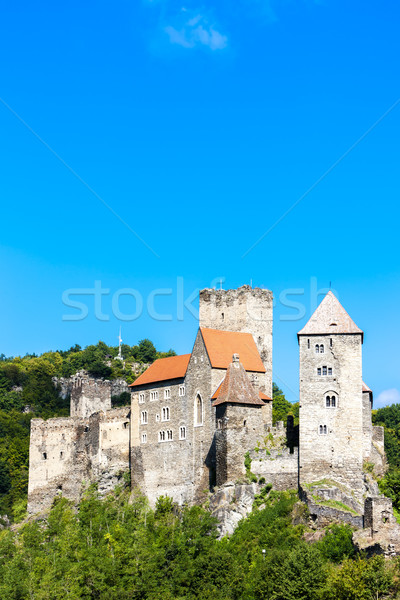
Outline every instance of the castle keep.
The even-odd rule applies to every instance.
[[[262,478],[278,489],[297,487],[317,515],[324,508],[314,498],[345,503],[359,520],[350,522],[362,525],[366,498],[369,515],[376,517],[378,489],[362,470],[365,462],[373,463],[377,473],[384,473],[383,429],[371,426],[372,391],[363,383],[362,366],[363,334],[331,292],[327,294],[307,324],[298,334],[300,362],[300,429],[297,443],[292,420],[286,426],[272,423],[272,291],[244,286],[236,290],[205,289],[200,292],[200,324],[191,353],[157,360],[131,384],[131,407],[111,409],[110,382],[78,378],[72,384],[70,418],[32,420],[31,431],[28,508],[31,513],[47,508],[58,493],[78,501],[84,483],[97,482],[102,493],[111,489],[124,472],[130,471],[132,489],[141,489],[153,505],[159,496],[168,495],[179,504],[200,502],[216,486],[243,479],[251,472],[253,479]]]

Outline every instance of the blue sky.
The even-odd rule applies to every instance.
[[[274,378],[292,401],[298,396],[298,351],[296,335],[321,297],[316,294],[330,285],[358,325],[365,330],[364,377],[379,403],[400,401],[399,338],[399,136],[400,114],[399,5],[396,1],[221,0],[217,3],[175,0],[88,2],[2,2],[0,27],[1,235],[0,352],[10,355],[94,343],[100,339],[115,345],[121,324],[124,342],[132,344],[147,336],[161,349],[174,348],[178,353],[190,351],[196,330],[196,302],[189,302],[197,290],[222,278],[225,289],[247,283],[272,289],[275,296]],[[87,304],[87,318],[70,321],[82,312],[62,303],[66,296]],[[87,291],[95,287],[102,287],[101,307]],[[301,303],[301,311],[288,307],[288,300]]]

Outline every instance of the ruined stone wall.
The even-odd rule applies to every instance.
[[[388,467],[387,462],[384,446],[384,427],[380,426],[372,426],[372,439],[370,457],[369,461],[374,464],[374,472],[376,477],[383,477],[386,472]]]
[[[106,380],[94,379],[77,376],[74,379],[71,391],[70,412],[70,417],[77,417],[86,418],[95,413],[102,411],[104,412],[111,409],[111,382]]]
[[[364,445],[363,428],[361,334],[346,335],[337,334],[322,336],[299,336],[300,354],[300,484],[307,483],[326,477],[351,487],[361,501],[363,489],[363,479],[362,470]],[[326,407],[326,397],[335,395],[336,407]],[[332,369],[332,375],[318,375],[317,368]],[[315,344],[324,344],[324,354],[315,353]]]
[[[242,478],[246,473],[244,462],[245,453],[260,443],[264,435],[264,428],[262,412],[262,407],[254,405],[229,404],[217,406],[217,418],[222,428],[215,432],[216,450],[216,481],[217,485],[221,485],[227,481],[235,481]]]
[[[200,327],[231,331],[251,333],[253,336],[266,370],[265,381],[265,393],[272,398],[272,333],[273,311],[273,295],[271,291],[247,286],[243,286],[237,289],[227,290],[204,289],[200,291],[200,300],[199,309]]]
[[[285,447],[271,450],[260,449],[257,453],[254,449],[249,453],[252,460],[251,467],[251,471],[259,478],[264,476],[266,483],[272,483],[274,489],[280,490],[298,488],[298,448],[293,448],[292,454],[289,448]]]
[[[130,407],[122,407],[105,413],[97,413],[85,419],[76,417],[50,419],[46,421],[42,419],[32,419],[31,426],[29,461],[28,507],[29,513],[35,513],[49,508],[55,496],[61,494],[72,501],[79,501],[84,485],[93,482],[97,482],[101,493],[107,492],[117,483],[121,473],[129,470],[129,429]]]

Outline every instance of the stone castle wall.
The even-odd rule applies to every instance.
[[[98,482],[100,493],[104,493],[116,485],[122,471],[129,471],[129,433],[130,407],[109,410],[107,414],[97,413],[87,418],[72,417],[50,419],[46,421],[42,419],[32,419],[31,426],[29,466],[28,513],[36,513],[49,508],[55,496],[60,493],[70,500],[79,501],[84,485],[93,482]]]
[[[216,418],[221,427],[215,433],[216,455],[216,485],[221,485],[228,481],[235,481],[242,478],[247,473],[244,464],[244,456],[247,450],[256,446],[264,436],[264,426],[261,406],[251,406],[239,404],[224,404],[217,406]]]
[[[265,381],[265,393],[272,398],[272,337],[273,315],[273,293],[268,290],[243,286],[237,289],[227,290],[205,289],[200,291],[199,315],[200,327],[239,332],[251,333],[253,336],[266,370]]]

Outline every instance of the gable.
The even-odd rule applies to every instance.
[[[260,356],[252,334],[218,330],[203,328],[200,329],[212,368],[221,369],[227,369],[232,360],[233,354],[239,354],[241,363],[246,371],[265,373],[266,370]]]

